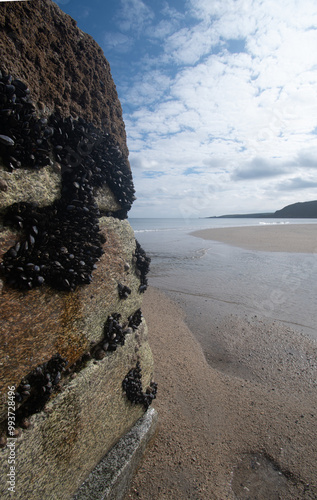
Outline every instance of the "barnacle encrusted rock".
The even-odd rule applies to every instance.
[[[16,469],[16,499],[70,498],[95,465],[142,414],[157,393],[153,378],[153,360],[147,339],[145,322],[142,316],[142,293],[146,288],[150,260],[138,243],[126,218],[134,199],[134,190],[121,108],[108,64],[97,44],[50,0],[35,0],[31,2],[5,2],[0,11],[0,244],[0,367],[0,466],[5,478],[0,483],[0,498],[8,498],[6,475],[10,450],[6,448],[8,424],[7,399],[8,387],[14,387],[16,408],[14,437],[19,458]],[[142,385],[132,406],[122,388],[122,382],[135,366],[142,371]]]

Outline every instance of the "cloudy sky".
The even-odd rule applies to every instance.
[[[290,203],[317,199],[317,0],[60,0],[56,0],[59,6],[76,20],[80,28],[92,35],[102,48],[109,62],[122,106],[137,198],[130,213],[130,217],[200,217],[223,214],[274,211]]]

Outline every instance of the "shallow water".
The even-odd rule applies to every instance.
[[[149,284],[167,292],[182,303],[187,311],[200,308],[202,314],[208,303],[217,304],[223,311],[239,314],[253,314],[279,320],[317,339],[317,297],[315,292],[317,272],[317,256],[313,254],[277,252],[263,252],[243,249],[217,242],[193,237],[188,233],[201,228],[292,223],[312,223],[310,219],[277,220],[263,221],[256,219],[130,219],[136,238],[152,259],[149,277]]]

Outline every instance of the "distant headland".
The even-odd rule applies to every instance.
[[[299,202],[286,206],[280,210],[270,213],[264,213],[242,214],[231,214],[227,215],[206,217],[207,218],[317,218],[317,200],[313,201],[305,202]]]

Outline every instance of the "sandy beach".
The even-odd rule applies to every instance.
[[[247,249],[256,250],[280,252],[313,253],[317,253],[317,223],[310,224],[290,224],[266,225],[242,227],[205,229],[190,233],[194,236],[209,240],[217,241]]]
[[[218,301],[215,297],[198,293],[200,288],[188,288],[185,294],[176,283],[170,291],[163,292],[157,288],[150,287],[145,294],[142,311],[149,327],[149,339],[155,362],[155,378],[159,385],[158,396],[154,404],[159,413],[159,426],[156,438],[148,449],[126,500],[222,500],[226,499],[237,500],[317,500],[317,343],[293,325],[266,317],[228,301]],[[315,253],[317,245],[317,224],[296,225],[227,228],[196,231],[193,235],[252,250]],[[224,275],[223,279],[230,285],[230,276]],[[211,280],[212,273],[205,277]]]
[[[191,295],[172,292],[165,294],[157,288],[150,287],[145,294],[142,310],[149,329],[149,339],[155,361],[155,378],[158,383],[158,397],[154,404],[159,413],[159,428],[155,439],[148,449],[125,500],[177,500],[245,500],[317,500],[317,342],[285,322],[262,317],[245,309],[233,309],[229,303],[221,306],[211,297]],[[316,251],[316,225],[297,225],[210,229],[193,233],[193,235],[251,249],[310,253]]]
[[[316,358],[317,346],[315,342],[275,321],[269,322],[256,317],[240,317],[229,315],[216,325],[210,325],[210,334],[221,340],[222,352],[215,361],[214,353],[205,352],[185,323],[185,312],[158,289],[149,288],[144,297],[143,312],[149,328],[149,338],[155,361],[155,378],[159,385],[158,397],[154,404],[159,413],[159,428],[155,439],[147,452],[126,499],[158,500],[163,499],[217,499],[288,500],[317,498],[316,470],[317,460],[317,398],[316,394],[317,368]]]

